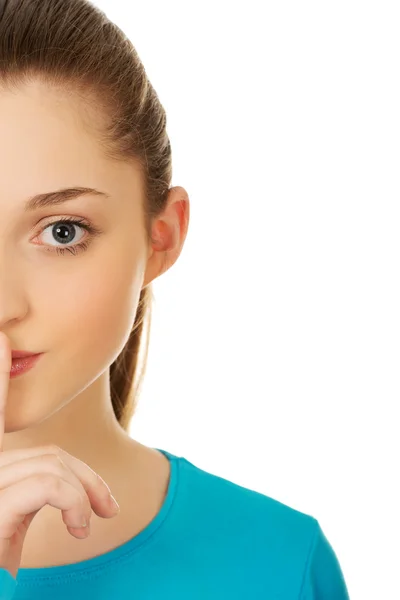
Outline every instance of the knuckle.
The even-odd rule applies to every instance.
[[[44,447],[46,454],[53,454],[57,456],[61,456],[62,452],[61,448],[58,446],[54,444],[51,444]]]
[[[62,459],[59,455],[51,453],[46,455],[45,456],[46,462],[51,466],[52,470],[56,473],[62,472],[65,470],[66,466]]]
[[[62,485],[62,482],[60,478],[51,473],[41,473],[36,476],[39,485],[48,493],[55,493],[55,494],[59,493]]]

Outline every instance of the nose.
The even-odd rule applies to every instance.
[[[8,256],[7,258],[5,253],[0,251],[0,331],[5,330],[8,324],[13,321],[22,319],[27,312],[26,301],[22,288],[23,284],[22,279],[19,275],[16,263]]]

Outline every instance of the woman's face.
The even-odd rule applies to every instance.
[[[11,380],[6,413],[7,431],[23,428],[46,418],[90,385],[116,358],[126,343],[133,324],[145,272],[148,255],[142,210],[141,179],[133,165],[112,162],[104,157],[96,140],[85,127],[76,104],[42,85],[32,84],[18,92],[0,91],[0,329],[9,337],[11,349],[45,353],[31,372]],[[25,210],[25,203],[35,195],[79,187],[94,188],[106,195],[85,194],[62,203]],[[63,218],[80,220],[80,224],[59,224]],[[85,225],[94,229],[96,233],[85,230]]]

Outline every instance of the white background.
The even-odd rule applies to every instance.
[[[154,283],[155,303],[147,373],[130,435],[141,442],[183,456],[200,468],[277,499],[318,519],[339,559],[352,600],[400,599],[398,424],[400,335],[399,251],[400,55],[398,3],[385,1],[217,2],[97,0],[96,4],[129,35],[167,112],[174,171],[172,184],[185,186],[191,199],[191,218],[187,240],[178,262]]]

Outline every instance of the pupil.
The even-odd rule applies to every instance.
[[[58,234],[61,238],[60,240],[56,240],[62,243],[68,243],[73,240],[69,239],[74,237],[73,236],[73,232],[71,236],[71,233],[67,230],[69,229],[73,229],[73,226],[62,224],[64,225],[57,225],[53,227],[53,234]]]

